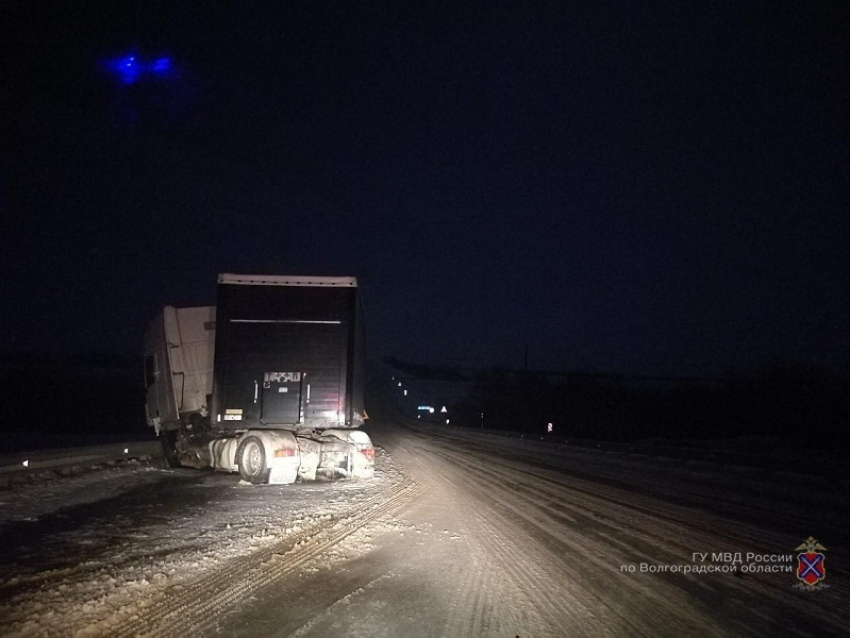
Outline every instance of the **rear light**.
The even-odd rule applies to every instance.
[[[274,456],[277,458],[281,458],[292,457],[296,456],[296,449],[292,448],[282,449],[275,450]]]
[[[364,448],[360,449],[360,451],[363,455],[367,457],[368,459],[373,460],[375,455],[375,451],[374,448]]]

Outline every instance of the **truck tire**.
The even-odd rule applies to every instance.
[[[172,468],[179,468],[181,465],[178,452],[176,448],[176,441],[177,433],[173,431],[167,431],[162,434],[161,443],[163,454],[167,467]]]
[[[264,484],[268,482],[270,471],[267,465],[265,450],[263,443],[257,437],[249,436],[244,439],[238,446],[235,456],[235,461],[238,466],[240,475],[242,479],[252,484],[257,485]]]

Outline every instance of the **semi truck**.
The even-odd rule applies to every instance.
[[[161,441],[165,459],[171,467],[209,468],[236,473],[251,484],[290,484],[300,480],[373,477],[375,451],[369,436],[360,429],[367,417],[364,405],[364,326],[361,300],[356,278],[227,274],[218,275],[216,306],[165,307],[150,324],[144,339],[144,367],[147,421]]]

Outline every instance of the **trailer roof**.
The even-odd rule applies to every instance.
[[[268,285],[289,286],[344,287],[357,287],[356,277],[339,277],[305,276],[261,275],[224,273],[219,275],[218,284]]]

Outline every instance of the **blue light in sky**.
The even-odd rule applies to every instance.
[[[167,57],[161,57],[154,60],[152,62],[141,59],[134,55],[127,55],[107,62],[107,67],[112,71],[117,74],[122,83],[128,85],[134,84],[144,77],[167,78],[173,73],[173,67],[171,58]]]
[[[151,66],[151,70],[154,74],[161,75],[167,74],[171,69],[171,62],[170,58],[166,57],[162,57],[154,61]]]
[[[125,84],[134,84],[138,79],[142,71],[141,66],[134,56],[125,56],[125,57],[109,62],[109,68],[118,74],[121,80]]]

